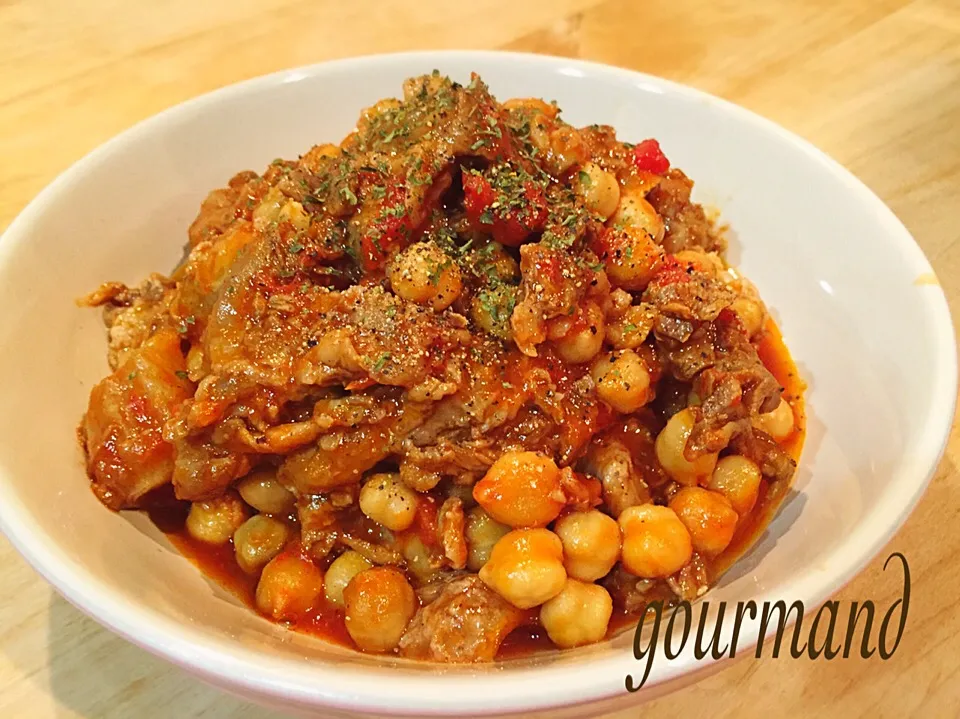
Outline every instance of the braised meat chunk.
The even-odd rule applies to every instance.
[[[492,661],[505,637],[520,623],[523,613],[491,590],[475,575],[469,575],[449,582],[432,602],[419,609],[408,626],[399,644],[401,655],[413,658],[444,662],[461,663]]]

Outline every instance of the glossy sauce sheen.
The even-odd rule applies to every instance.
[[[257,577],[244,574],[235,561],[232,542],[223,546],[208,545],[189,537],[184,525],[188,502],[149,510],[150,517],[176,548],[207,576],[253,609]],[[783,395],[793,408],[796,430],[780,444],[798,462],[803,447],[806,423],[803,400],[804,384],[776,326],[770,321],[758,348],[760,358],[784,389]],[[752,546],[774,516],[790,488],[788,482],[773,483],[763,479],[756,509],[748,515],[748,521],[738,525],[735,536],[727,549],[708,564],[711,583]],[[346,630],[342,611],[325,603],[322,607],[303,619],[288,625],[292,628],[350,648],[354,646]],[[529,624],[522,624],[508,636],[500,648],[498,659],[520,658],[538,652],[555,649],[544,629],[536,623],[537,612],[530,611]],[[613,635],[637,623],[638,615],[615,611],[607,635]]]

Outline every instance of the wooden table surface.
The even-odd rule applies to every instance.
[[[235,81],[287,67],[363,53],[435,48],[503,48],[586,58],[653,73],[701,88],[755,110],[814,142],[862,178],[903,219],[936,268],[956,317],[960,312],[960,3],[943,0],[799,0],[795,2],[576,0],[472,0],[468,3],[382,0],[169,0],[149,3],[96,0],[68,4],[47,0],[2,0],[0,8],[0,229],[58,173],[102,142],[141,119],[178,102]],[[955,427],[945,457],[919,507],[882,555],[836,598],[845,600],[873,598],[888,607],[898,587],[880,572],[884,556],[896,549],[908,557],[914,581],[909,621],[899,650],[891,660],[740,660],[693,687],[616,717],[702,716],[706,706],[713,717],[821,716],[956,716],[960,710],[960,574],[960,494],[957,490],[960,437]],[[238,717],[262,719],[278,716],[221,694],[102,629],[60,598],[0,539],[0,717]]]

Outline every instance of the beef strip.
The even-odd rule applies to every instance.
[[[451,580],[435,600],[418,610],[408,625],[399,643],[400,653],[405,657],[450,663],[470,663],[492,661],[504,639],[522,621],[522,613],[490,589],[474,574]]]
[[[768,435],[762,431],[753,427],[749,427],[732,439],[730,447],[733,451],[754,461],[759,467],[764,476],[777,481],[789,481],[793,476],[796,469],[796,461]]]
[[[667,252],[673,254],[686,249],[699,248],[709,251],[721,251],[725,245],[721,237],[716,234],[701,205],[691,201],[693,182],[679,169],[674,168],[668,171],[657,185],[647,194],[647,199],[662,217],[665,227],[662,245]]]
[[[723,310],[714,321],[701,323],[685,342],[678,342],[673,338],[657,337],[657,343],[665,358],[670,373],[680,382],[689,382],[701,404],[693,407],[695,422],[685,450],[686,456],[691,459],[723,449],[734,435],[747,429],[752,419],[777,407],[780,401],[781,389],[778,382],[763,364],[734,312]]]
[[[752,419],[777,407],[781,398],[781,386],[760,359],[754,346],[750,343],[735,316],[721,318],[714,325],[716,330],[713,340],[713,363],[696,376],[693,383],[694,392],[701,398],[701,405],[695,409],[695,423],[684,453],[691,458],[722,449],[733,435],[747,430]]]
[[[594,441],[580,465],[583,471],[598,478],[601,482],[603,499],[613,516],[617,517],[627,508],[640,505],[652,500],[646,483],[640,473],[635,467],[630,451],[623,443],[615,439]]]
[[[443,504],[438,513],[438,536],[446,558],[451,568],[462,569],[466,566],[468,551],[465,534],[465,519],[463,501],[457,497],[449,497]]]
[[[124,360],[113,373],[99,382],[91,392],[87,411],[77,432],[87,455],[87,469],[95,493],[105,505],[113,509],[134,508],[149,492],[170,482],[174,469],[174,447],[163,433],[164,424],[174,416],[180,404],[189,396],[192,389],[188,381],[182,378],[184,366],[178,335],[168,327],[150,336],[141,346],[126,353]]]
[[[574,312],[594,281],[594,272],[578,260],[574,254],[566,250],[550,246],[545,242],[524,244],[520,249],[520,266],[522,278],[520,289],[520,297],[510,317],[514,340],[521,351],[528,356],[538,356],[537,346],[547,338],[547,321],[559,317],[569,316]]]
[[[301,530],[301,546],[316,560],[321,560],[326,557],[340,538],[340,531],[337,519],[337,510],[326,495],[305,495],[299,498],[297,505],[297,512]]]
[[[720,281],[694,266],[671,260],[664,263],[659,272],[649,284],[643,294],[643,301],[649,304],[656,312],[653,324],[654,335],[660,340],[686,344],[701,323],[712,321],[735,300],[736,295]]]
[[[174,283],[165,276],[153,273],[135,289],[118,282],[105,283],[95,291],[81,300],[81,305],[93,307],[102,306],[104,322],[108,329],[108,359],[111,369],[116,369],[124,360],[129,352],[138,348],[160,327],[169,322],[166,313]]]
[[[652,591],[658,583],[654,580],[640,578],[628,572],[618,563],[611,572],[600,581],[610,594],[615,607],[629,613],[633,613],[641,611],[650,599]]]
[[[679,599],[691,602],[703,595],[708,590],[709,580],[706,565],[700,554],[694,552],[689,562],[675,574],[666,580],[667,585]]]
[[[259,196],[267,187],[260,187],[267,184],[255,172],[245,171],[237,174],[230,180],[227,187],[214,190],[203,200],[198,214],[188,230],[190,246],[195,246],[201,242],[222,235],[229,227],[235,223],[250,199]]]

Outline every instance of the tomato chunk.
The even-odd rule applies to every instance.
[[[644,140],[636,145],[633,149],[633,160],[635,167],[639,170],[656,174],[661,175],[667,172],[670,167],[670,162],[664,154],[661,149],[658,141],[652,138]]]
[[[492,234],[495,241],[508,246],[519,246],[533,233],[543,229],[547,218],[547,205],[545,193],[535,182],[529,180],[522,183],[517,202],[509,202],[507,206],[494,206],[498,196],[490,182],[479,173],[467,172],[463,175],[464,205],[468,218],[475,229]]]
[[[464,172],[463,178],[464,200],[464,206],[471,221],[475,222],[479,221],[480,215],[491,206],[495,199],[495,194],[491,185],[482,175],[471,172]]]
[[[686,282],[690,280],[689,273],[699,269],[695,263],[689,262],[681,262],[673,255],[667,255],[659,265],[651,283],[661,286],[665,286],[682,282]]]
[[[373,272],[382,267],[391,256],[409,243],[413,230],[413,223],[406,205],[407,194],[403,185],[395,184],[386,189],[386,195],[377,203],[370,203],[369,212],[374,216],[360,239],[360,261],[363,272]]]

